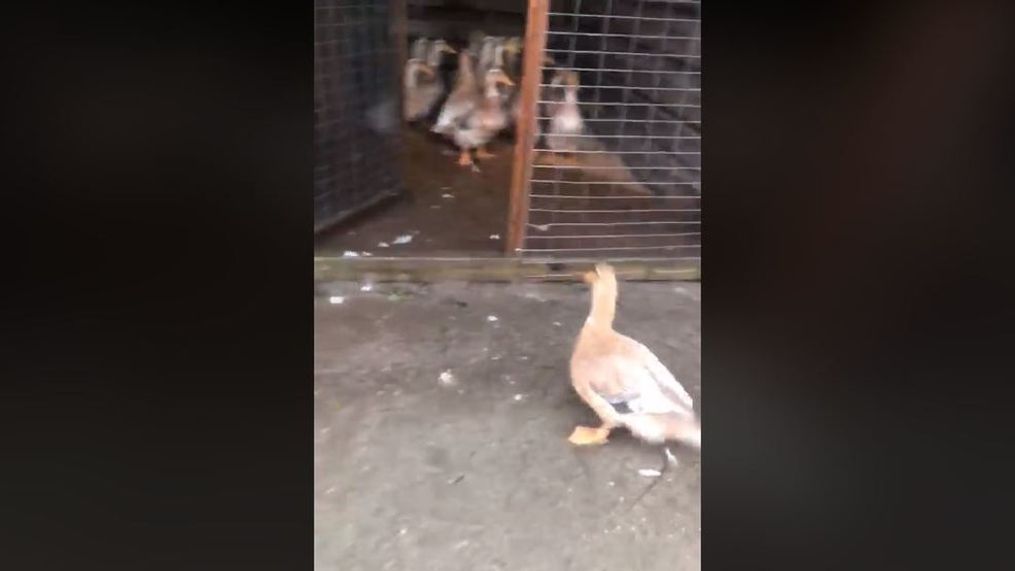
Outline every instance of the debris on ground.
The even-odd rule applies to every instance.
[[[343,253],[343,257],[359,257],[359,253],[358,253],[354,251],[346,251]]]
[[[383,248],[388,248],[389,246],[390,245],[386,242],[382,241],[378,243],[378,247]]]
[[[553,324],[553,325],[557,327],[561,327],[562,325],[562,323],[558,321],[554,321]]]
[[[456,380],[454,376],[450,370],[445,370],[439,375],[439,380],[442,385],[449,386],[456,384]]]
[[[543,224],[541,225],[530,225],[540,231],[548,231],[550,226],[549,224]]]
[[[498,234],[492,234],[488,237],[492,240],[498,240],[500,239],[500,235]]]
[[[673,455],[669,448],[663,448],[668,462],[673,466],[677,466],[678,464],[677,458]]]
[[[638,474],[644,477],[649,477],[653,478],[661,476],[661,471],[654,469],[639,469]]]
[[[335,304],[343,304],[345,300],[343,296],[330,296],[329,299],[329,303],[334,305]]]
[[[513,398],[514,398],[515,401],[519,401],[523,400],[524,396],[523,394],[515,394]]]
[[[365,292],[369,292],[373,290],[373,285],[369,283],[368,283],[361,286],[360,291]]]
[[[451,199],[455,196],[449,193],[444,193],[443,195],[442,193],[442,198],[447,199]]]
[[[392,242],[393,245],[398,245],[410,243],[413,239],[413,235],[409,234],[403,234],[403,235],[396,237]]]
[[[487,317],[487,321],[490,322],[494,322],[498,321],[498,317],[495,315],[488,315]]]

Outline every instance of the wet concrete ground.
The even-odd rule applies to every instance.
[[[587,289],[580,284],[448,284],[421,286],[379,284],[364,292],[359,284],[339,284],[317,299],[315,313],[315,557],[317,570],[383,570],[676,570],[700,568],[700,457],[692,450],[670,446],[679,461],[659,478],[640,476],[639,469],[659,469],[665,464],[661,448],[641,444],[619,431],[604,448],[574,449],[565,439],[576,424],[595,422],[594,415],[575,396],[569,384],[567,365],[573,340],[587,312]],[[697,283],[622,283],[616,328],[649,345],[700,404],[700,289]],[[329,304],[328,294],[344,296],[341,304]]]

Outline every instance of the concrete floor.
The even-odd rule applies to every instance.
[[[579,284],[441,284],[425,286],[378,284],[363,292],[359,284],[339,284],[317,298],[315,313],[315,561],[319,570],[469,570],[679,570],[700,568],[700,456],[692,450],[670,446],[679,461],[659,478],[641,476],[638,469],[663,467],[662,449],[639,443],[619,431],[605,447],[575,450],[565,439],[576,424],[594,422],[594,415],[575,396],[569,384],[567,365],[573,340],[587,312],[587,289]],[[622,283],[616,327],[651,347],[700,403],[700,289],[697,283]],[[343,295],[342,304],[330,304],[327,295]]]

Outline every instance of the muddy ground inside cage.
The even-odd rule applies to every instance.
[[[506,233],[513,144],[509,138],[500,138],[488,147],[494,158],[476,161],[479,172],[457,165],[458,151],[451,144],[421,128],[405,127],[403,140],[405,155],[404,163],[405,195],[374,207],[321,234],[316,240],[315,249],[318,255],[341,255],[345,252],[377,256],[428,256],[461,254],[495,256],[503,252]],[[390,168],[400,168],[396,163]]]

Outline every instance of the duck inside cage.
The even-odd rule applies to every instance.
[[[316,161],[315,222],[318,252],[342,256],[508,256],[537,259],[605,258],[683,261],[691,265],[700,264],[701,206],[701,67],[700,2],[641,0],[315,0]]]

